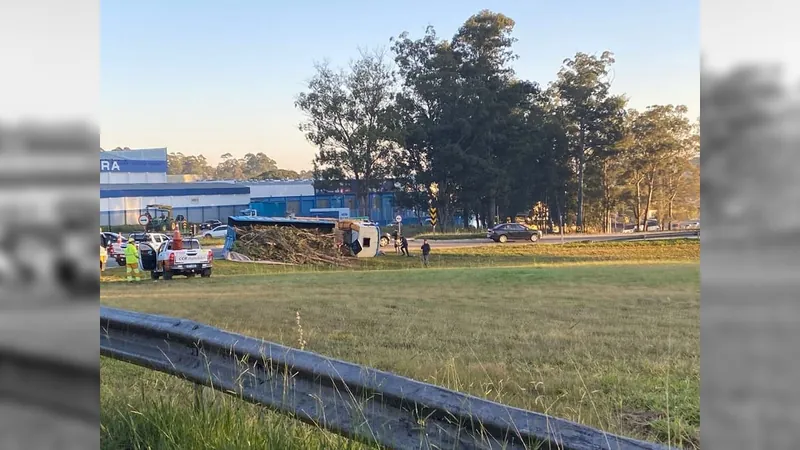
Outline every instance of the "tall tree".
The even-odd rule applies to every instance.
[[[245,173],[242,166],[242,162],[229,153],[226,153],[220,156],[222,160],[217,166],[215,172],[215,178],[223,180],[239,180],[244,179]]]
[[[306,116],[306,121],[299,126],[309,141],[319,148],[314,161],[316,179],[327,182],[341,182],[351,179],[355,184],[360,214],[368,215],[367,197],[370,189],[375,187],[391,173],[395,148],[392,139],[391,105],[394,94],[394,76],[382,52],[361,52],[360,58],[350,64],[348,70],[334,70],[327,64],[315,65],[316,73],[309,83],[307,90],[299,95],[295,104]]]
[[[239,163],[246,178],[256,178],[265,173],[266,172],[274,171],[278,169],[277,163],[265,154],[261,152],[255,154],[251,153],[247,153]]]
[[[659,179],[658,175],[670,164],[674,164],[678,159],[687,160],[697,156],[697,135],[693,133],[694,127],[687,115],[687,108],[682,105],[657,105],[649,107],[631,121],[629,147],[627,155],[627,164],[636,188],[634,209],[638,225],[643,229],[651,210]]]
[[[411,40],[405,32],[394,43],[395,60],[403,81],[403,90],[397,101],[403,164],[401,166],[417,192],[424,192],[431,183],[436,183],[439,189],[436,199],[445,223],[449,222],[452,206],[457,206],[466,222],[474,212],[489,217],[492,223],[499,202],[508,208],[513,183],[509,172],[517,172],[520,152],[529,148],[529,137],[524,130],[532,103],[538,93],[537,85],[515,79],[510,64],[516,57],[511,48],[514,21],[506,16],[485,10],[470,17],[451,40],[439,40],[431,26],[420,40]]]
[[[576,54],[574,58],[565,60],[555,82],[551,86],[553,98],[557,106],[556,111],[567,132],[577,180],[577,227],[582,230],[583,226],[584,191],[584,181],[587,164],[596,159],[608,158],[613,152],[616,142],[621,138],[624,109],[626,102],[625,97],[612,95],[610,91],[611,85],[610,70],[615,61],[612,52],[605,51],[599,57],[580,52]]]

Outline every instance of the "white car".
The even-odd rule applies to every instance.
[[[221,225],[209,230],[204,231],[202,235],[203,238],[226,238],[228,231],[228,225]]]

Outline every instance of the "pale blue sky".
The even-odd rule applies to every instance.
[[[441,2],[414,0],[391,2],[345,0],[336,2],[244,0],[229,2],[201,0],[103,0],[101,14],[101,145],[105,148],[124,146],[135,148],[164,146],[188,154],[202,153],[214,163],[226,151],[238,157],[250,152],[265,152],[283,167],[297,170],[309,168],[315,150],[296,128],[302,118],[292,103],[313,73],[313,62],[328,59],[336,65],[345,65],[363,47],[389,46],[389,38],[407,30],[418,38],[428,24],[434,25],[441,37],[450,37],[470,15],[488,7],[515,19],[516,50],[521,58],[514,64],[519,76],[544,84],[554,79],[562,60],[580,51],[593,53],[611,49],[616,55],[614,90],[628,94],[632,108],[668,103],[688,105],[693,118],[699,115],[699,6],[697,0],[648,1],[644,0],[478,1]]]

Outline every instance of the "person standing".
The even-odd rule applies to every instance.
[[[405,236],[401,236],[401,253],[406,256],[409,257],[410,255],[408,249],[408,242]]]
[[[427,268],[429,263],[429,257],[431,249],[427,239],[423,239],[423,245],[421,246],[423,266]]]
[[[134,282],[134,276],[131,274],[135,274],[135,280],[137,282],[141,281],[141,276],[140,276],[138,252],[133,238],[132,237],[128,239],[128,244],[125,249],[127,282]]]

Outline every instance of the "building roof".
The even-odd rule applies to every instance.
[[[159,183],[137,184],[110,184],[100,185],[100,198],[150,197],[185,196],[210,195],[221,195],[250,194],[250,188],[246,186],[240,186],[227,183]]]
[[[321,219],[317,220],[307,219],[301,219],[285,217],[273,217],[251,216],[230,216],[229,220],[236,222],[246,223],[247,222],[257,224],[272,224],[309,225],[319,226],[327,228],[330,227],[335,227],[337,221],[332,219]]]
[[[167,148],[150,148],[148,149],[113,150],[109,150],[98,152],[99,159],[104,160],[124,160],[147,161],[167,161]]]

